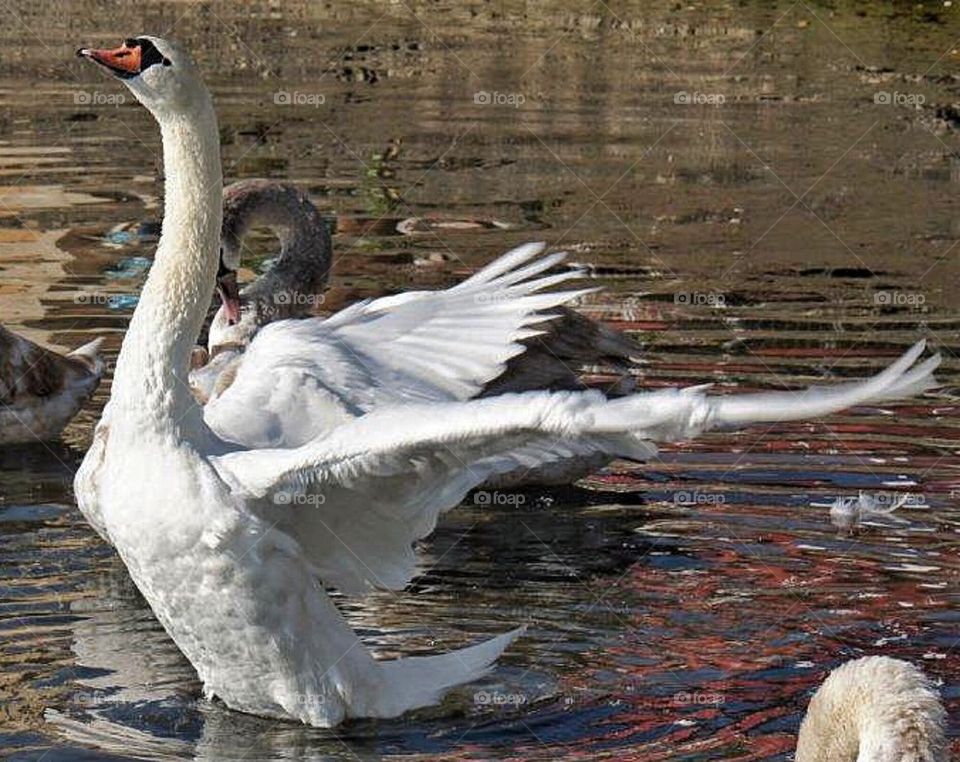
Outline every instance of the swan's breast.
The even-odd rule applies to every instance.
[[[109,536],[101,514],[98,485],[100,474],[104,464],[107,445],[110,435],[110,426],[104,413],[104,417],[96,427],[92,444],[84,458],[74,480],[74,491],[80,511],[103,539],[110,543]]]

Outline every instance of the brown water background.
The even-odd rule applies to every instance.
[[[334,291],[325,307],[402,289],[445,287],[516,243],[541,238],[591,266],[600,292],[581,308],[644,340],[643,386],[713,381],[721,388],[770,388],[873,372],[921,336],[945,356],[942,391],[908,403],[860,409],[828,419],[711,436],[671,449],[650,466],[623,464],[573,489],[518,493],[508,505],[467,504],[452,512],[426,546],[427,569],[408,590],[345,607],[362,637],[383,655],[447,649],[526,622],[530,628],[486,682],[457,691],[441,707],[397,720],[321,731],[239,715],[202,699],[196,679],[127,579],[121,564],[78,515],[69,485],[110,384],[68,429],[63,445],[8,448],[0,453],[0,755],[13,758],[375,759],[379,758],[731,760],[787,760],[809,693],[831,667],[857,655],[883,653],[913,660],[938,682],[952,715],[950,733],[959,751],[960,659],[957,360],[960,144],[960,3],[411,2],[382,3],[2,2],[0,17],[0,322],[41,342],[66,348],[103,335],[114,357],[155,244],[144,225],[161,219],[162,174],[156,125],[120,85],[72,57],[79,45],[107,46],[140,32],[174,36],[194,51],[218,102],[227,180],[265,176],[297,183],[338,220]],[[850,536],[831,525],[825,503],[859,490],[912,493],[916,502]],[[413,216],[440,221],[403,236],[395,225]]]

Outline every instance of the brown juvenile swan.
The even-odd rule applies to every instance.
[[[243,180],[226,187],[223,194],[223,221],[221,231],[221,266],[218,279],[218,288],[225,307],[226,317],[235,323],[249,314],[256,327],[280,319],[305,317],[327,285],[332,259],[330,235],[327,224],[307,195],[291,185],[264,180]],[[256,226],[269,226],[280,241],[280,250],[269,270],[237,294],[236,272],[241,263],[243,238]]]
[[[102,339],[98,339],[64,355],[46,349],[0,326],[0,445],[55,439],[98,387],[105,365],[98,353]]]
[[[230,385],[237,357],[262,326],[279,319],[308,317],[327,285],[332,259],[331,242],[327,225],[307,195],[290,185],[266,180],[243,180],[225,188],[218,289],[222,304],[211,323],[207,356],[201,354],[190,380],[197,397],[204,403]],[[625,372],[643,349],[635,340],[564,306],[551,310],[552,318],[538,326],[539,332],[523,341],[526,350],[510,359],[501,373],[486,384],[477,397],[534,390],[581,390],[586,388],[580,373],[587,366],[606,365]],[[281,242],[280,253],[268,272],[238,292],[236,274],[240,266],[244,236],[259,225],[271,227]],[[615,385],[617,394],[632,390],[632,381]]]
[[[811,700],[799,732],[795,762],[947,762],[944,729],[946,714],[933,685],[920,669],[909,662],[882,656],[869,656],[850,661],[833,670]]]
[[[220,394],[233,383],[244,349],[263,326],[280,319],[310,317],[311,308],[320,302],[329,279],[332,259],[331,242],[327,225],[307,195],[292,186],[268,180],[243,180],[225,188],[217,291],[222,303],[210,326],[207,353],[199,352],[189,379],[195,397],[204,405]],[[508,359],[501,372],[485,384],[474,397],[480,398],[508,393],[541,390],[559,391],[587,389],[580,373],[589,366],[606,365],[624,373],[624,378],[607,391],[615,396],[634,390],[634,380],[627,372],[643,348],[631,338],[562,305],[553,307],[529,337],[522,340],[524,351]],[[612,459],[601,452],[587,456],[582,454],[535,469],[523,468],[488,479],[485,488],[570,483],[605,466]],[[241,263],[244,236],[252,229],[262,225],[272,228],[282,247],[271,269],[238,292],[236,275]]]
[[[232,379],[235,362],[259,328],[275,320],[307,317],[326,287],[332,260],[329,230],[320,213],[305,193],[290,185],[266,180],[242,180],[227,186],[223,192],[223,215],[217,288],[222,305],[215,315],[210,327],[207,352],[197,351],[189,381],[195,397],[203,404],[228,386]],[[269,226],[279,239],[280,249],[269,270],[239,291],[236,274],[241,262],[244,236],[254,227]]]

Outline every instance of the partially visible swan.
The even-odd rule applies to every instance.
[[[93,394],[100,382],[104,369],[104,363],[98,352],[103,339],[97,339],[65,355],[46,349],[0,326],[0,444],[54,440]]]
[[[259,329],[276,319],[309,317],[311,307],[321,302],[333,259],[328,225],[306,195],[290,185],[266,180],[242,180],[225,188],[220,260],[217,287],[222,303],[211,322],[207,351],[189,377],[196,397],[203,405],[227,388],[233,380],[239,357]],[[624,372],[643,351],[636,341],[566,307],[557,305],[551,312],[554,318],[538,327],[537,333],[522,341],[526,349],[510,358],[503,372],[484,386],[476,396],[535,390],[578,390],[586,388],[581,377],[581,369],[604,364]],[[267,225],[276,232],[282,248],[271,269],[238,293],[236,273],[241,263],[242,241],[248,230],[259,225]],[[619,395],[633,390],[632,379],[625,374],[625,379],[613,385],[612,392]]]
[[[264,180],[243,180],[226,187],[223,192],[223,215],[217,288],[222,303],[211,323],[206,354],[199,356],[189,380],[195,396],[203,405],[231,382],[236,363],[250,341],[262,326],[279,319],[306,317],[320,300],[328,281],[332,258],[329,229],[320,213],[305,193],[290,185]],[[279,239],[280,250],[269,269],[252,283],[238,291],[237,272],[240,266],[244,238],[250,229],[262,225],[270,227]]]
[[[290,185],[264,180],[243,180],[225,188],[217,289],[222,303],[210,326],[207,353],[196,350],[189,381],[195,397],[203,405],[220,396],[235,380],[245,348],[263,326],[278,319],[308,317],[311,307],[320,303],[328,280],[332,257],[330,235],[325,221],[306,195]],[[624,377],[606,389],[606,394],[618,396],[634,390],[634,378],[626,372],[643,350],[635,340],[562,305],[554,305],[537,328],[521,341],[524,349],[508,359],[502,372],[476,391],[475,397],[536,390],[582,390],[586,388],[581,375],[582,369],[603,365],[622,372]],[[525,467],[488,479],[483,486],[493,488],[538,484],[567,484],[608,464],[613,458],[601,452],[572,457],[536,468]],[[258,224],[270,226],[280,239],[281,251],[270,269],[238,294],[237,277],[245,234]],[[358,356],[341,356],[341,362],[361,363]],[[302,365],[310,358],[327,359],[314,353],[304,354]],[[315,341],[325,341],[322,325]],[[559,264],[564,255],[557,254],[552,263]]]
[[[850,661],[833,670],[811,699],[798,736],[796,762],[946,762],[945,711],[934,686],[919,668],[908,662],[883,656],[869,656]]]
[[[332,262],[332,248],[328,226],[316,207],[305,193],[288,184],[256,179],[236,182],[224,188],[220,262],[217,283],[223,305],[215,322],[216,330],[230,333],[218,340],[248,343],[259,327],[278,319],[307,317],[326,287]],[[262,225],[269,226],[279,238],[280,250],[269,269],[237,294],[236,271],[240,268],[243,239],[251,228]]]
[[[489,476],[595,452],[645,459],[656,452],[654,442],[688,439],[707,429],[823,415],[856,404],[911,395],[931,386],[937,356],[914,366],[924,348],[922,341],[873,379],[798,392],[709,397],[704,386],[607,399],[599,392],[534,392],[470,399],[503,369],[543,312],[580,292],[538,293],[570,276],[541,274],[557,260],[529,246],[513,251],[450,290],[404,294],[355,305],[328,319],[276,321],[260,330],[244,354],[235,382],[205,409],[194,403],[187,381],[191,352],[214,291],[218,265],[222,183],[217,122],[211,99],[191,58],[176,44],[154,37],[137,37],[112,50],[78,51],[120,77],[161,126],[166,180],[164,225],[156,256],[117,360],[111,397],[74,484],[80,510],[103,537],[113,544],[161,623],[196,669],[208,696],[216,695],[234,709],[330,727],[349,717],[390,717],[437,702],[450,688],[482,676],[520,631],[509,632],[472,647],[435,656],[376,661],[351,630],[324,589],[327,584],[350,596],[375,588],[402,589],[417,571],[413,543],[431,533],[441,515]],[[318,348],[326,360],[303,365],[304,352]]]

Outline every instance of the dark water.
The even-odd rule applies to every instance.
[[[361,636],[383,655],[444,650],[526,622],[530,628],[486,682],[457,691],[441,707],[397,720],[320,731],[236,714],[202,698],[197,681],[126,578],[122,565],[78,516],[69,485],[110,384],[68,429],[64,443],[0,452],[0,755],[16,759],[374,759],[379,758],[732,760],[789,759],[804,705],[828,669],[851,657],[880,652],[917,662],[940,683],[960,750],[959,439],[956,423],[960,145],[960,8],[941,3],[853,4],[757,3],[407,3],[305,3],[93,3],[11,2],[0,11],[0,321],[52,346],[73,346],[103,334],[114,356],[155,242],[138,228],[161,217],[159,139],[154,123],[120,86],[71,58],[74,48],[148,32],[175,36],[194,50],[218,100],[227,180],[263,176],[295,181],[338,218],[335,288],[326,307],[400,289],[447,286],[517,242],[543,238],[593,266],[603,291],[582,309],[641,337],[648,347],[641,382],[649,387],[709,380],[724,388],[752,389],[871,373],[922,335],[945,356],[942,391],[908,403],[856,410],[828,419],[712,436],[665,450],[662,461],[643,467],[623,463],[573,489],[519,493],[511,506],[465,505],[450,514],[426,546],[426,570],[407,591],[345,606]],[[851,535],[832,526],[826,504],[859,491],[914,493],[913,503]],[[436,223],[401,236],[396,223],[412,217],[472,222],[462,230]]]

